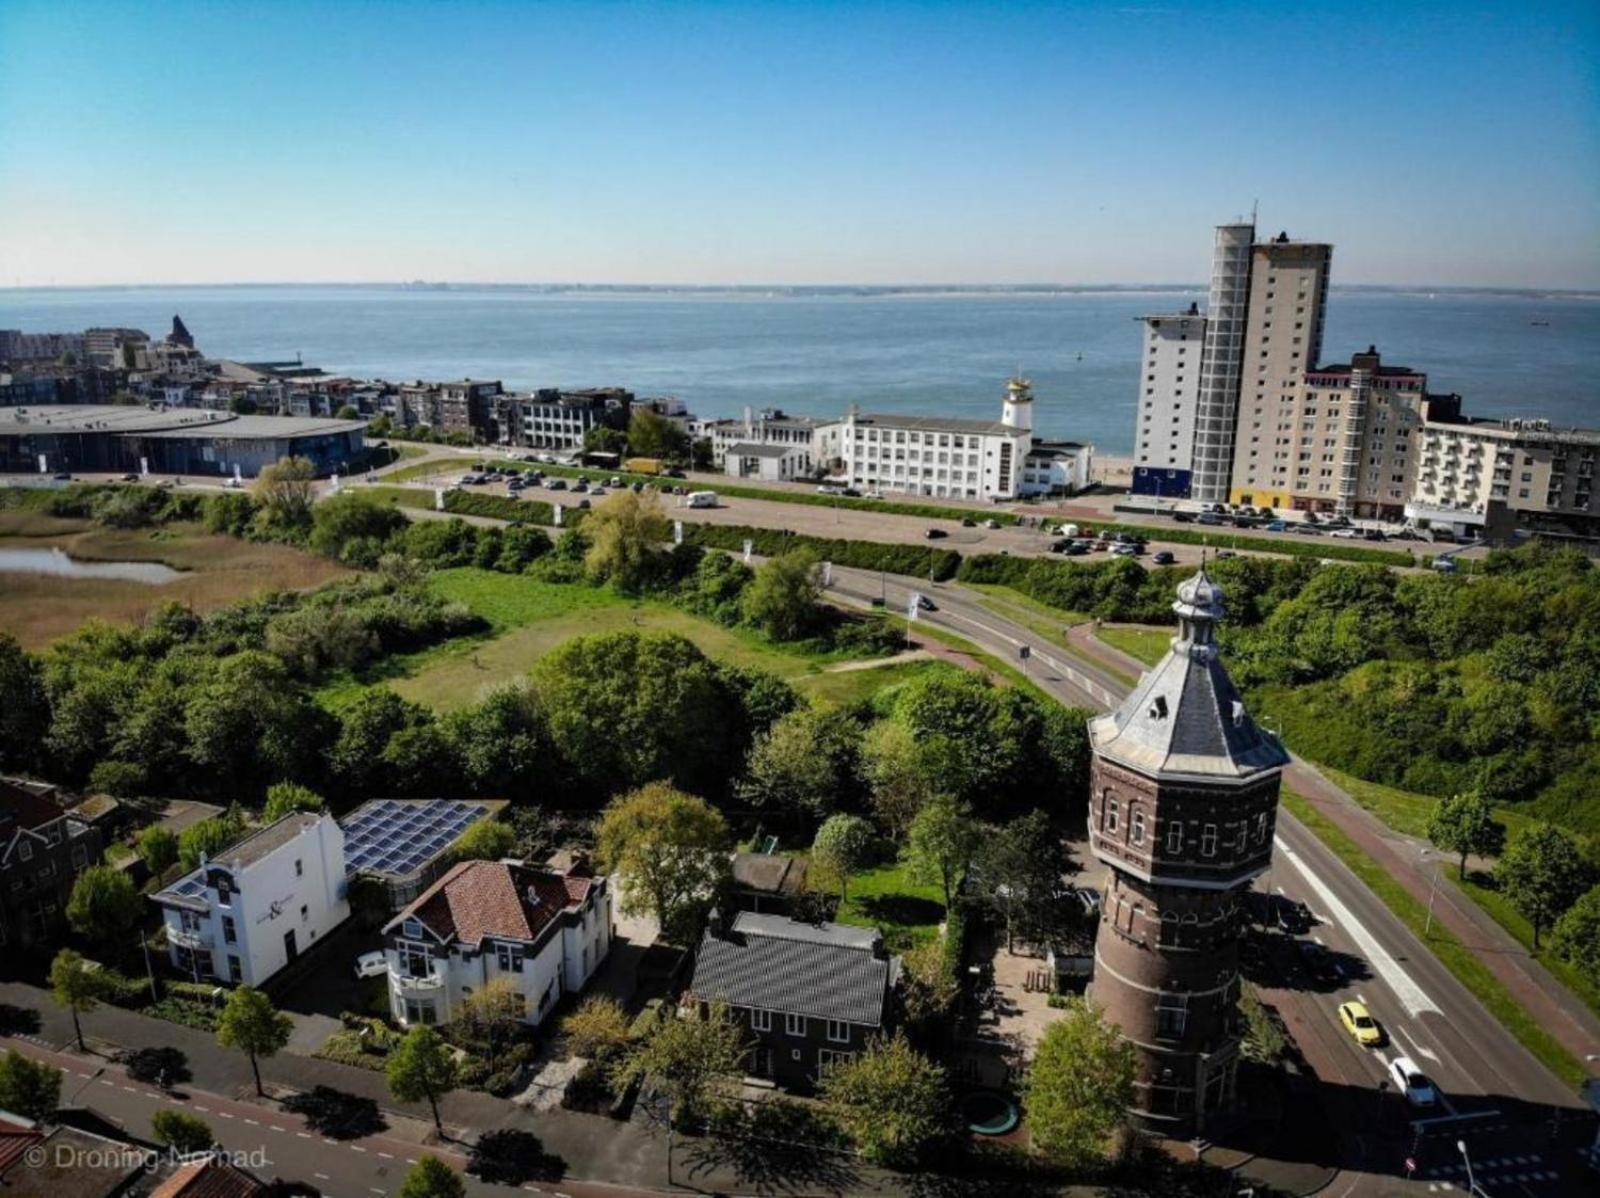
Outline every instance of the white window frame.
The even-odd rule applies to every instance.
[[[1103,823],[1104,831],[1108,833],[1115,833],[1118,827],[1119,811],[1119,804],[1118,800],[1107,795],[1104,800],[1104,816]]]
[[[771,1032],[771,1020],[772,1012],[766,1009],[758,1008],[751,1008],[750,1014],[752,1030],[760,1032]]]
[[[1206,857],[1214,857],[1216,852],[1218,831],[1215,823],[1207,823],[1202,826],[1201,845],[1201,856]]]
[[[807,1016],[791,1013],[785,1013],[785,1033],[790,1036],[801,1037],[807,1035]]]
[[[1177,854],[1182,852],[1184,843],[1184,826],[1181,820],[1170,820],[1167,829],[1166,849],[1169,854]]]
[[[850,1043],[849,1025],[847,1021],[830,1019],[827,1020],[826,1037],[830,1042],[839,1043]]]
[[[1145,816],[1142,809],[1136,806],[1130,812],[1130,844],[1140,844],[1144,843],[1145,823]]]
[[[824,1072],[833,1066],[852,1062],[855,1058],[855,1052],[826,1049],[820,1049],[818,1056],[818,1062],[819,1072]]]

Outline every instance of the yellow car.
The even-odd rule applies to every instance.
[[[1363,1003],[1353,1001],[1341,1004],[1338,1009],[1339,1019],[1347,1031],[1363,1046],[1376,1046],[1383,1042],[1384,1034],[1380,1025],[1372,1016]]]

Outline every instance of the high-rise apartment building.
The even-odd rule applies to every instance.
[[[1144,331],[1137,435],[1131,488],[1134,493],[1173,498],[1188,497],[1191,487],[1197,406],[1199,397],[1206,319],[1193,304],[1187,312],[1141,316]]]
[[[1253,222],[1218,226],[1216,230],[1194,440],[1191,495],[1207,503],[1227,500],[1233,456],[1235,432],[1255,230]]]
[[[1303,401],[1305,372],[1318,364],[1332,250],[1329,244],[1292,241],[1282,232],[1275,240],[1253,246],[1251,273],[1229,487],[1225,499],[1240,504],[1248,493],[1255,503],[1275,507],[1287,506],[1297,475],[1297,416]]]

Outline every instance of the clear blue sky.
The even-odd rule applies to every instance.
[[[1600,287],[1600,12],[1595,3],[1227,5],[1129,0],[1106,5],[350,3],[210,4],[0,0],[0,285],[148,282],[447,280],[645,282],[1115,282],[1203,280],[1213,224],[1260,205],[1262,226],[1335,242],[1335,282]]]

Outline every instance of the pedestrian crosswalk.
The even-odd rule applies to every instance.
[[[1526,1184],[1555,1181],[1559,1180],[1559,1173],[1549,1167],[1542,1154],[1518,1154],[1472,1161],[1471,1177],[1480,1187],[1495,1184]],[[1421,1178],[1466,1182],[1469,1169],[1464,1162],[1454,1162],[1425,1167],[1420,1174]]]

